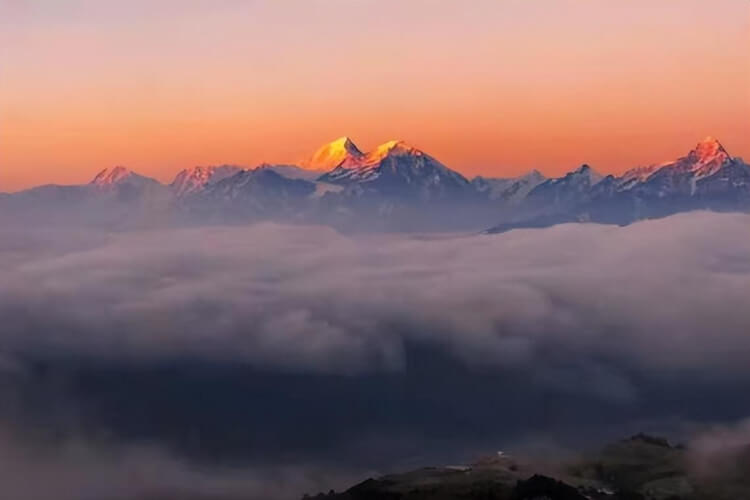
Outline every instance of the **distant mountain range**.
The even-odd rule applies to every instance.
[[[586,165],[560,178],[547,180],[533,188],[524,200],[525,210],[492,228],[489,232],[500,232],[517,227],[541,227],[564,222],[581,221],[621,224],[627,224],[641,219],[661,217],[684,211],[703,209],[722,211],[750,211],[750,167],[739,158],[732,158],[716,139],[707,137],[685,156],[670,162],[631,169],[621,176],[602,176]]]
[[[418,149],[402,141],[390,141],[364,153],[348,138],[343,137],[323,146],[300,165],[261,165],[251,169],[232,165],[199,166],[181,171],[168,186],[120,166],[101,171],[88,185],[47,185],[0,196],[0,216],[6,220],[21,221],[98,224],[125,227],[168,223],[191,224],[240,222],[262,220],[328,224],[348,230],[487,230],[494,233],[522,227],[541,227],[573,221],[624,224],[646,218],[660,217],[688,210],[750,211],[750,167],[740,159],[731,157],[717,140],[708,136],[683,158],[665,163],[634,168],[619,176],[602,176],[586,164],[558,178],[547,179],[537,170],[516,178],[476,178],[470,180]]]

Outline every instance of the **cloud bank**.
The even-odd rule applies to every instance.
[[[0,432],[0,490],[4,498],[12,500],[37,500],[43,498],[55,498],[61,500],[103,500],[170,499],[201,500],[210,499],[297,499],[305,491],[319,491],[326,487],[348,485],[367,472],[358,471],[358,475],[313,466],[297,465],[259,467],[218,467],[191,463],[158,447],[137,445],[118,445],[95,443],[81,439],[74,439],[60,443],[56,446],[32,446],[14,436],[10,429],[2,428]]]
[[[262,225],[243,227],[184,229],[81,236],[74,245],[65,234],[30,237],[24,242],[0,247],[0,315],[3,323],[0,346],[6,353],[40,352],[142,359],[184,357],[239,361],[272,370],[351,374],[373,371],[402,371],[408,367],[405,345],[416,342],[441,349],[472,367],[554,364],[563,359],[617,360],[634,367],[668,371],[711,368],[719,375],[745,371],[750,345],[750,216],[695,213],[621,227],[592,225],[564,225],[545,230],[515,231],[504,235],[427,238],[395,236],[345,237],[327,228]],[[604,364],[590,368],[606,377]]]
[[[750,215],[693,213],[623,227],[578,224],[492,235],[342,235],[326,227],[260,225],[121,232],[0,229],[0,463],[8,495],[23,500],[71,490],[70,498],[131,498],[164,491],[290,499],[328,485],[352,483],[341,464],[356,456],[361,471],[381,456],[383,464],[404,456],[415,467],[489,443],[504,444],[509,436],[537,439],[556,438],[564,427],[620,437],[655,425],[739,420],[750,412],[744,396],[750,383]],[[245,453],[252,467],[204,469],[179,453],[193,450],[222,460],[230,448]],[[696,444],[702,456],[713,457],[715,443],[744,443],[747,428],[718,427]],[[95,438],[101,431],[114,435],[112,443]],[[32,485],[14,478],[39,477]],[[43,447],[34,435],[44,428]]]

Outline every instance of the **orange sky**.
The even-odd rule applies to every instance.
[[[129,2],[0,0],[0,192],[46,182],[69,183],[88,181],[98,169],[117,164],[169,181],[178,169],[199,164],[233,163],[251,166],[262,161],[293,162],[307,156],[323,142],[348,134],[364,150],[394,137],[406,140],[467,175],[514,175],[535,167],[552,176],[587,162],[604,173],[681,156],[706,134],[718,137],[732,154],[750,158],[750,3],[746,0],[630,0],[621,2],[594,0],[200,0],[133,1]]]

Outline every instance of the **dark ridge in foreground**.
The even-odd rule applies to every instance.
[[[520,459],[499,453],[496,457],[482,459],[471,465],[429,467],[408,472],[368,479],[340,493],[332,492],[305,496],[305,500],[459,500],[731,500],[750,499],[750,445],[739,447],[711,457],[709,468],[701,464],[700,454],[683,446],[672,446],[666,439],[642,434],[608,445],[596,453],[558,464],[527,463]]]

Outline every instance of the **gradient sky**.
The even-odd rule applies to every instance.
[[[112,1],[0,0],[0,192],[46,182],[69,183],[88,181],[99,169],[117,164],[169,181],[178,169],[198,164],[292,162],[306,157],[323,142],[348,134],[364,150],[392,138],[404,139],[465,174],[514,175],[535,167],[553,176],[587,162],[606,173],[681,156],[706,134],[718,137],[732,154],[750,158],[750,0],[434,0],[160,0]]]

